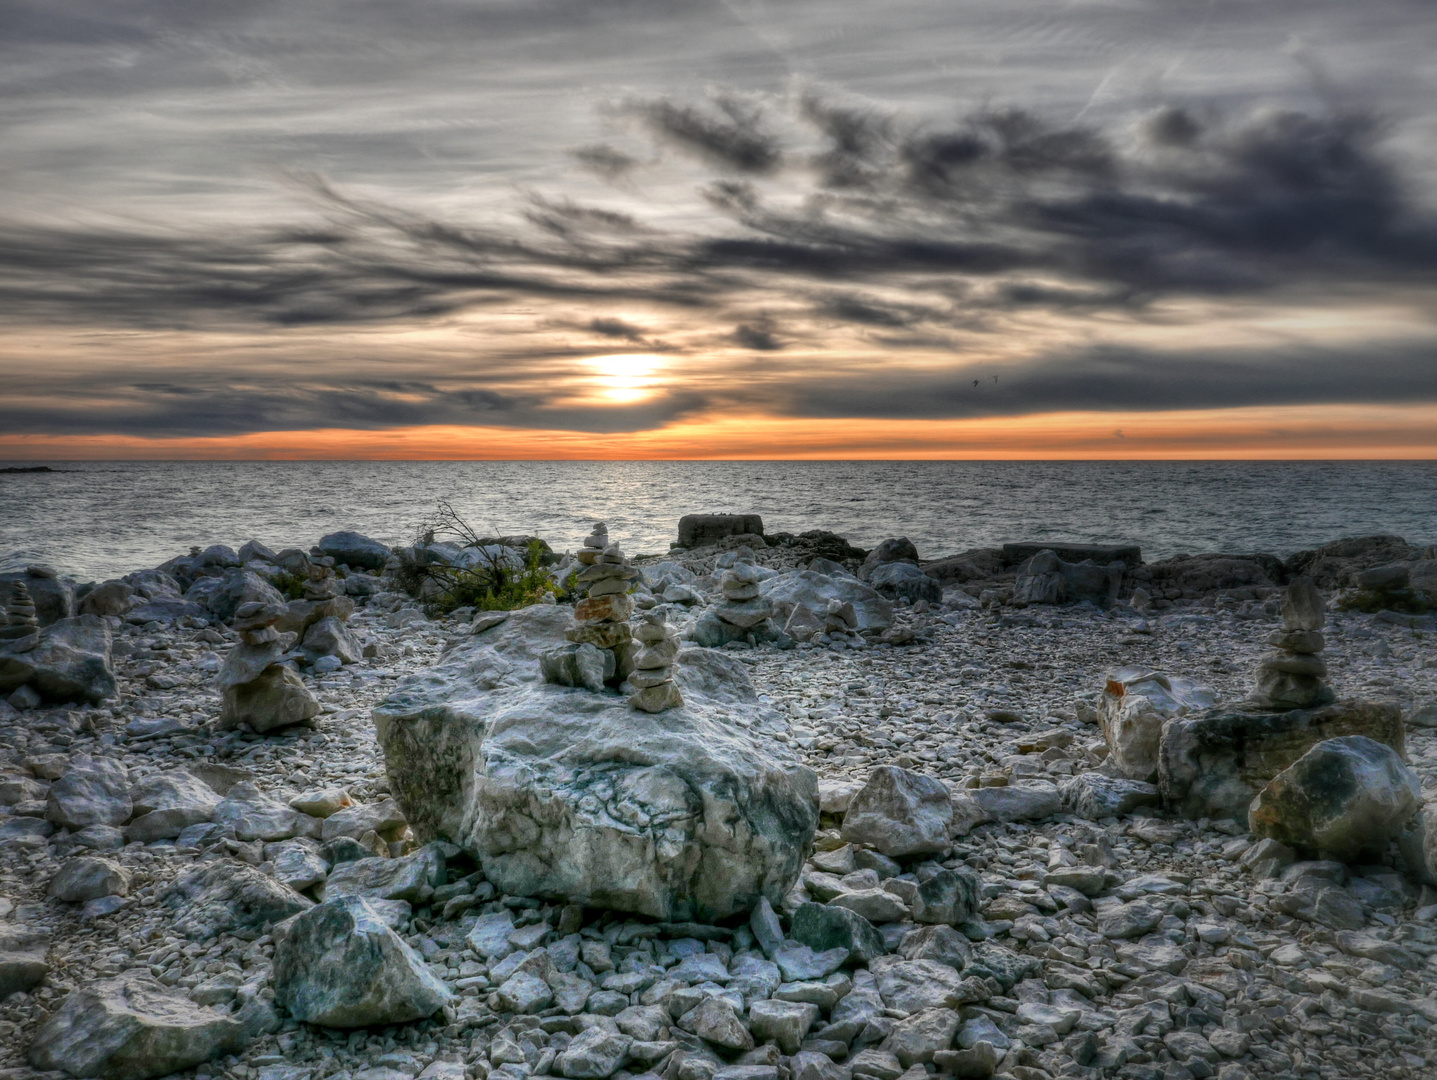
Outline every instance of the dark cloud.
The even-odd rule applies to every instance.
[[[877,170],[884,154],[892,147],[892,120],[873,109],[836,104],[812,92],[804,96],[801,108],[802,116],[822,133],[828,145],[813,158],[813,164],[820,171],[822,185],[832,188],[864,188],[873,185],[879,178]]]
[[[582,165],[606,181],[615,182],[625,179],[640,163],[637,159],[607,144],[597,144],[571,150],[570,154]]]
[[[965,366],[947,375],[885,371],[851,376],[832,375],[796,390],[786,405],[796,415],[830,417],[913,418],[960,418],[1072,411],[1158,411],[1256,406],[1437,402],[1437,386],[1431,342],[1405,341],[1353,349],[1296,347],[1159,351],[1107,346],[1047,353],[1027,361]]]
[[[548,393],[508,394],[480,387],[421,381],[363,380],[327,384],[311,379],[266,378],[262,382],[207,378],[197,371],[191,385],[116,384],[106,388],[107,408],[99,413],[84,400],[94,396],[88,380],[46,379],[43,385],[20,387],[0,405],[0,431],[13,434],[83,435],[105,433],[183,437],[220,437],[258,431],[281,431],[336,427],[371,430],[420,425],[490,425],[535,429],[551,428],[599,433],[642,430],[670,422],[709,404],[705,396],[691,392],[663,393],[642,402],[595,410],[552,405]]]
[[[646,335],[642,328],[626,322],[620,319],[608,317],[600,317],[591,319],[586,328],[605,337],[618,338],[641,344],[646,343]]]
[[[317,177],[305,180],[326,222],[268,230],[136,233],[0,222],[0,304],[12,322],[54,322],[150,327],[254,324],[275,327],[427,320],[498,302],[621,299],[707,310],[720,320],[735,297],[752,290],[802,291],[822,280],[965,295],[946,317],[915,304],[882,305],[847,294],[824,304],[825,315],[857,324],[904,327],[921,318],[967,327],[976,308],[1134,310],[1166,296],[1279,295],[1321,297],[1327,292],[1437,286],[1437,220],[1384,150],[1384,127],[1363,115],[1269,112],[1196,125],[1165,109],[1145,128],[1163,144],[1129,143],[1010,109],[984,112],[944,130],[915,130],[877,149],[853,135],[872,171],[865,191],[845,193],[817,189],[805,205],[770,200],[749,180],[718,180],[704,194],[725,216],[709,230],[660,228],[630,213],[562,197],[533,195],[521,208],[526,227],[460,225],[345,194]]]
[[[784,342],[775,334],[771,325],[765,322],[739,324],[734,330],[731,336],[734,343],[743,348],[758,351],[781,351],[784,347]]]
[[[756,105],[731,94],[717,94],[705,107],[662,100],[634,104],[631,108],[662,141],[700,157],[719,167],[745,173],[764,174],[775,172],[782,160],[779,142],[764,129],[761,111]]]

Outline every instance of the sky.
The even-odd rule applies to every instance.
[[[103,0],[3,0],[0,12],[0,458],[1108,458],[1437,458],[1437,10],[1429,0],[890,0],[521,0]]]

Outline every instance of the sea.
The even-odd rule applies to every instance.
[[[0,571],[43,562],[80,581],[99,580],[154,566],[196,547],[259,540],[275,549],[310,546],[326,533],[351,528],[393,545],[413,542],[445,500],[481,535],[534,534],[561,550],[577,547],[597,520],[632,554],[667,552],[684,513],[759,513],[768,532],[827,529],[864,548],[892,536],[908,536],[925,560],[1011,541],[1137,542],[1149,562],[1182,553],[1263,551],[1284,556],[1346,536],[1392,533],[1418,544],[1437,543],[1437,461],[1328,462],[778,461],[416,462],[412,461],[78,462],[11,462],[13,466],[48,465],[54,472],[0,472]]]

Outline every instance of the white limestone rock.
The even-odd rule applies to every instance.
[[[1162,728],[1166,720],[1215,705],[1218,695],[1209,687],[1189,678],[1168,675],[1142,667],[1124,667],[1110,673],[1098,707],[1099,722],[1109,749],[1108,766],[1125,778],[1151,783],[1157,775]]]
[[[780,713],[760,703],[740,662],[704,648],[683,651],[676,680],[685,704],[654,715],[631,709],[623,697],[544,683],[538,658],[564,641],[570,614],[563,607],[538,605],[515,612],[504,625],[452,648],[437,666],[403,681],[374,714],[393,792],[419,839],[449,839],[473,853],[501,892],[540,896],[670,919],[713,919],[750,909],[761,895],[777,906],[797,878],[818,821],[817,777],[772,735],[788,731]]]

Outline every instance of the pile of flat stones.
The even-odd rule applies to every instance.
[[[568,640],[580,645],[588,644],[613,655],[613,665],[604,663],[609,678],[622,680],[629,673],[632,633],[628,621],[635,605],[628,593],[632,583],[641,573],[629,564],[618,543],[610,543],[606,525],[598,522],[575,558],[585,567],[575,579],[586,588],[586,596],[575,605],[575,626],[567,631]]]
[[[21,580],[11,583],[9,596],[5,609],[4,625],[0,627],[0,640],[17,643],[22,639],[37,635],[39,626],[34,602],[25,583]]]
[[[679,643],[677,633],[668,624],[663,610],[646,612],[633,634],[639,644],[632,657],[632,669],[628,680],[635,689],[629,700],[633,706],[646,712],[656,713],[683,705],[683,698],[675,680],[677,672]]]
[[[1311,708],[1335,701],[1335,694],[1326,682],[1327,667],[1321,655],[1325,647],[1323,631],[1326,618],[1325,601],[1310,579],[1298,578],[1287,587],[1282,600],[1282,628],[1267,639],[1276,649],[1261,658],[1252,703],[1260,707],[1271,709],[1290,709]]]
[[[274,627],[286,614],[286,608],[272,602],[250,601],[236,609],[233,627],[239,634],[240,644],[230,650],[216,678],[216,687],[222,691],[222,707],[217,723],[219,728],[245,726],[258,733],[310,720],[320,712],[320,703],[291,666],[282,663],[281,659],[296,635],[279,633]]]

